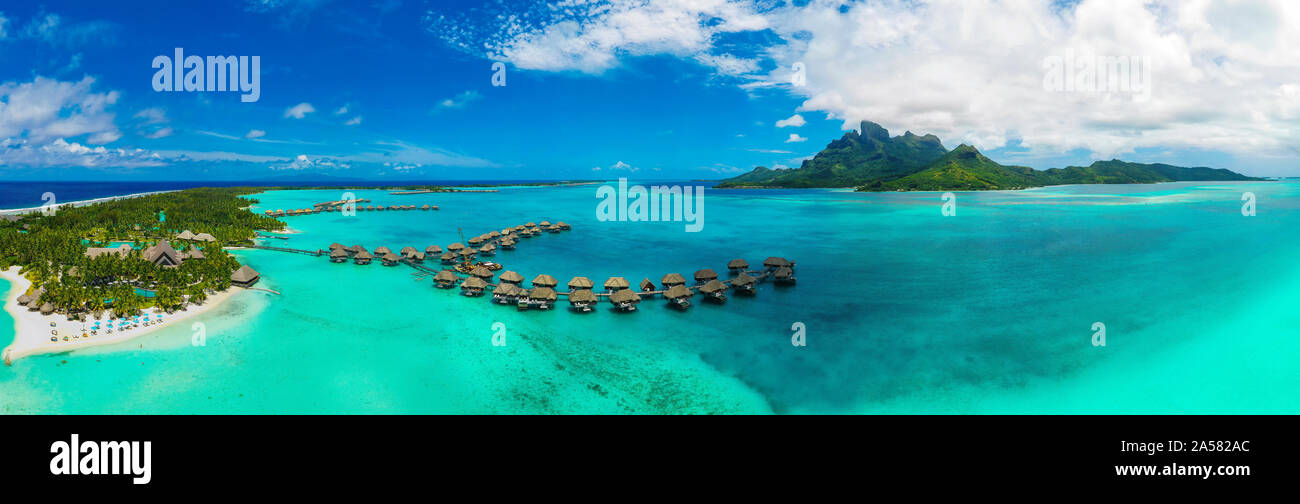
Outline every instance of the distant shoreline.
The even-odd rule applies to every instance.
[[[157,194],[161,194],[180,191],[182,189],[173,189],[171,190],[165,190],[109,196],[77,201],[61,203],[55,203],[54,207],[61,207],[69,205],[76,207],[86,206],[98,203],[145,196]],[[0,215],[25,214],[43,210],[44,206],[23,208],[0,209]]]

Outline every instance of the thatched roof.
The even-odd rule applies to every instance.
[[[413,254],[418,252],[418,250],[411,246],[406,246],[401,249],[401,254],[406,255],[408,255]]]
[[[514,245],[516,244],[515,240],[514,240],[510,238],[505,238],[507,239],[504,239],[500,242],[503,246]]]
[[[177,235],[175,239],[184,240],[193,240],[195,236],[192,232],[188,230],[184,230],[184,231]]]
[[[54,306],[48,302],[41,305],[40,308],[40,313],[47,315],[54,311]]]
[[[335,242],[336,243],[333,243],[328,247],[330,251],[342,249],[346,249],[347,247],[339,243]]]
[[[473,288],[482,289],[487,287],[487,283],[483,279],[476,276],[472,276],[461,283],[462,288]]]
[[[449,270],[442,270],[434,275],[434,280],[439,281],[451,281],[453,282],[459,280],[459,277],[453,272]]]
[[[571,303],[578,302],[597,302],[597,296],[590,290],[583,289],[574,291],[569,294],[568,298]]]
[[[217,241],[213,235],[206,233],[199,233],[194,236],[194,240],[198,241],[209,242],[213,242]]]
[[[167,262],[178,265],[183,261],[183,257],[166,241],[162,241],[157,244],[146,249],[143,254],[144,259],[152,263]]]
[[[774,278],[788,278],[792,276],[793,272],[791,268],[783,266],[776,269],[774,273]]]
[[[333,249],[329,254],[329,258],[345,258],[348,256],[347,252],[341,249]]]
[[[681,285],[675,285],[664,292],[664,296],[670,299],[685,298],[691,297],[694,293],[689,289]]]
[[[394,255],[391,251],[381,256],[384,261],[393,262],[398,262],[402,258],[395,254]]]
[[[31,301],[31,297],[25,294],[21,295],[17,298],[17,303],[24,305],[30,302]]]
[[[422,211],[423,210],[429,210],[431,205],[425,204],[420,207]]]
[[[648,278],[643,278],[639,285],[642,290],[654,290],[655,284]]]
[[[525,228],[526,227],[522,225],[518,225],[513,228],[517,231],[523,231]]]
[[[552,224],[548,221],[541,221],[539,225],[543,227],[547,227],[551,225]]]
[[[475,254],[475,252],[471,249],[465,248],[467,249],[462,249],[459,253],[460,256],[471,256]]]
[[[710,293],[724,291],[726,290],[727,286],[717,279],[714,279],[707,282],[699,288],[701,292]]]
[[[482,243],[483,239],[479,237],[471,237],[468,241],[469,245],[473,246],[477,246],[478,244]]]
[[[562,229],[569,229],[571,226],[567,223],[563,221],[561,221],[556,223],[556,225],[560,227]]]
[[[202,251],[192,244],[186,252],[187,256],[192,259],[204,259],[205,257]]]
[[[410,255],[410,257],[419,261],[423,261],[426,257],[426,254],[418,251]]]
[[[470,270],[470,275],[475,277],[484,278],[491,278],[495,275],[492,271],[482,266],[476,266]]]
[[[444,253],[441,247],[437,245],[431,245],[425,249],[425,253],[431,255]]]
[[[743,259],[734,259],[729,261],[727,265],[728,269],[749,269],[749,264]]]
[[[791,262],[784,258],[772,256],[764,260],[763,265],[766,267],[775,267],[790,266]]]
[[[247,283],[256,279],[261,275],[248,265],[243,265],[231,275],[231,281],[239,283]]]
[[[364,251],[366,250],[364,246],[358,245],[354,245],[348,248],[349,251],[354,253]]]
[[[549,275],[545,274],[540,274],[532,280],[532,285],[539,287],[553,287],[558,285],[558,281],[553,277]]]
[[[128,256],[132,248],[129,244],[123,244],[116,247],[96,248],[95,247],[89,248],[85,251],[85,256],[92,259],[104,254],[116,254],[122,257]]]
[[[445,261],[449,260],[453,260],[456,258],[456,254],[455,254],[451,252],[448,252],[441,255],[440,259]]]
[[[459,243],[453,243],[449,245],[448,244],[447,250],[452,251],[457,251],[465,248],[464,244],[457,242]]]
[[[501,283],[495,287],[494,293],[506,296],[516,296],[523,293],[523,289],[512,283]]]
[[[686,280],[681,274],[675,273],[671,273],[664,276],[661,280],[661,285],[667,286],[684,284]]]
[[[360,251],[353,255],[357,259],[373,259],[374,256],[368,252],[364,250]]]
[[[571,290],[578,289],[590,289],[594,286],[594,282],[590,278],[579,276],[580,277],[575,277],[568,282],[567,285]]]
[[[25,306],[30,310],[38,310],[41,305],[39,298],[32,298]]]
[[[500,275],[500,279],[502,282],[513,283],[519,283],[524,281],[524,277],[520,274],[514,271],[505,271]]]
[[[533,222],[529,222],[524,225],[524,226],[528,228],[531,228],[536,226],[537,224]]]
[[[611,277],[604,282],[603,287],[607,289],[625,289],[630,287],[629,281],[623,277]]]
[[[751,285],[755,283],[756,279],[752,276],[747,273],[741,273],[731,281],[731,285],[735,286],[740,285]]]
[[[702,282],[718,278],[717,273],[713,270],[708,268],[699,270],[694,273],[694,277],[696,281],[700,281]]]
[[[542,300],[553,301],[557,299],[558,295],[554,290],[548,287],[538,287],[529,291],[529,298],[535,300]]]
[[[391,249],[381,246],[374,250],[374,254],[379,256],[383,256],[392,253]]]
[[[481,252],[491,252],[495,250],[496,249],[495,245],[491,244],[486,244],[488,245],[485,245],[478,250]]]
[[[626,289],[625,289],[614,292],[609,296],[609,300],[614,303],[637,302],[640,300],[640,295],[632,290]]]

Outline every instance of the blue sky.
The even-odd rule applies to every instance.
[[[1132,11],[1134,2],[1016,2],[992,6],[979,2],[630,2],[428,2],[413,0],[231,0],[120,5],[104,2],[51,2],[0,7],[0,172],[6,179],[229,180],[312,174],[385,180],[655,178],[721,178],[762,166],[795,166],[863,119],[879,122],[896,134],[934,132],[950,147],[970,142],[1000,162],[1046,168],[1112,158],[1218,166],[1258,175],[1299,175],[1300,88],[1295,7],[1285,2],[1257,2],[1232,14],[1155,2]],[[1154,60],[1151,97],[1138,104],[1126,93],[1062,93],[1043,90],[1043,60],[1077,51]],[[260,56],[260,100],[244,104],[234,92],[155,92],[150,61],[179,47],[189,56]],[[492,86],[494,60],[505,63],[506,86]],[[794,85],[793,68],[804,68],[806,83]]]

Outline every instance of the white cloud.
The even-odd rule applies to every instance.
[[[794,143],[807,141],[807,138],[799,135],[795,133],[791,133],[784,143]]]
[[[635,172],[640,169],[620,160],[614,164],[608,167],[609,170],[626,171],[630,172]],[[595,171],[599,171],[600,167],[596,167]]]
[[[466,28],[466,19],[432,15],[427,28],[454,46],[476,52],[486,47],[489,58],[510,62],[517,68],[555,71],[570,70],[596,74],[616,66],[619,55],[673,54],[678,56],[700,58],[701,63],[714,66],[722,73],[743,73],[757,69],[752,62],[726,54],[712,55],[714,39],[721,34],[764,29],[768,23],[751,4],[722,0],[674,1],[614,0],[599,2],[568,0],[537,9],[516,9],[498,12],[503,20],[499,31],[485,37]]]
[[[345,104],[337,109],[332,113],[335,115],[343,115],[348,113],[349,109],[349,105]]]
[[[159,124],[169,122],[165,112],[162,108],[152,108],[144,109],[136,113],[133,117],[141,121],[141,124],[147,125],[154,124]]]
[[[273,165],[269,168],[273,170],[293,170],[298,171],[306,169],[347,169],[352,167],[349,163],[342,162],[326,157],[317,157],[313,158],[305,154],[299,154],[293,161],[283,164]]]
[[[309,103],[304,102],[287,109],[284,113],[283,117],[288,118],[302,119],[307,115],[315,112],[314,107]]]
[[[155,139],[163,138],[172,135],[174,132],[173,128],[169,127],[163,127],[155,130],[145,135],[146,138]]]
[[[349,126],[361,124],[362,120],[362,116],[357,116],[345,122],[345,125],[349,125]]]
[[[66,82],[37,76],[33,81],[22,83],[9,82],[0,84],[0,138],[23,137],[27,140],[38,144],[57,138],[72,138],[87,134],[89,143],[109,143],[118,139],[121,135],[114,121],[115,115],[107,109],[117,102],[119,94],[115,91],[99,93],[91,91],[95,79],[87,77],[77,82]]]
[[[23,139],[8,139],[0,140],[0,165],[45,167],[46,166],[74,166],[90,168],[103,167],[124,167],[128,168],[166,165],[165,160],[156,153],[152,153],[142,149],[107,148],[103,146],[92,147],[60,138],[46,144],[37,146]]]
[[[806,124],[805,120],[800,114],[796,114],[788,118],[777,121],[774,125],[778,128],[791,127],[800,127]]]
[[[0,12],[0,39],[4,39],[8,37],[8,26],[9,20],[4,16],[3,12]]]
[[[263,137],[267,134],[264,130],[255,129],[251,129],[245,136],[246,139],[255,139]]]
[[[438,103],[438,108],[450,108],[454,109],[458,108],[462,108],[472,102],[478,100],[481,96],[478,92],[471,90],[467,90],[453,97],[444,99]]]

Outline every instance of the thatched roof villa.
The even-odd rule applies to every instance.
[[[665,288],[670,288],[674,286],[683,285],[686,283],[686,279],[681,274],[675,273],[671,273],[662,277],[660,284]]]
[[[368,252],[364,250],[355,253],[353,257],[355,264],[360,265],[366,265],[370,263],[374,256]]]
[[[719,303],[724,303],[727,299],[725,292],[727,288],[727,286],[717,279],[707,281],[699,290],[706,296],[706,299]]]
[[[250,287],[260,280],[260,274],[248,265],[243,265],[231,275],[231,284],[242,287]]]
[[[459,277],[453,272],[449,270],[442,270],[435,274],[433,278],[436,285],[441,288],[449,288],[455,285],[459,281]]]
[[[532,280],[532,285],[535,287],[541,287],[552,288],[558,285],[558,281],[552,276],[545,274],[540,274]]]
[[[179,253],[166,241],[162,241],[144,250],[142,254],[145,260],[157,266],[171,268],[179,266],[185,258]]]
[[[346,262],[348,258],[348,253],[343,249],[334,249],[330,251],[329,256],[331,262],[338,263]]]
[[[462,294],[469,296],[478,296],[482,295],[488,284],[481,278],[476,276],[472,276],[461,283]]]
[[[394,266],[398,265],[401,261],[401,257],[390,251],[380,256],[384,266]]]
[[[611,292],[623,289],[628,289],[630,286],[630,282],[624,277],[619,276],[608,278],[603,284],[604,289],[609,292]]]
[[[592,289],[594,286],[594,282],[588,277],[579,276],[571,279],[567,284],[567,285],[571,291],[581,289]]]
[[[573,310],[581,312],[588,312],[592,311],[592,306],[597,303],[597,296],[591,290],[583,289],[570,292],[568,296],[569,301]]]
[[[514,271],[509,270],[502,273],[499,278],[501,282],[507,283],[514,284],[518,285],[524,281],[524,277],[520,274]]]
[[[713,270],[708,268],[696,271],[693,276],[697,282],[703,283],[708,281],[717,279],[718,277],[717,273]]]
[[[743,271],[748,270],[749,264],[743,259],[734,259],[728,262],[727,266],[730,271],[735,272],[739,272]]]
[[[429,255],[439,255],[443,253],[443,249],[437,245],[430,245],[425,249],[425,253]]]
[[[648,278],[643,278],[638,287],[643,291],[654,291],[655,287],[654,283]]]

